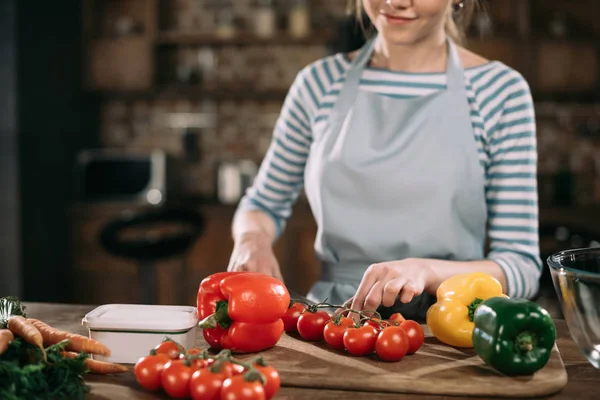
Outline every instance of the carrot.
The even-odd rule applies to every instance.
[[[14,340],[14,336],[12,332],[8,329],[1,329],[0,332],[0,354],[7,350],[9,344]]]
[[[109,356],[111,354],[109,349],[101,343],[88,337],[59,330],[37,319],[27,318],[40,332],[43,338],[44,345],[48,346],[51,345],[56,344],[66,339],[70,340],[65,348],[77,352],[83,352],[91,354],[97,354],[105,356]]]
[[[84,361],[84,362],[90,373],[101,374],[114,374],[127,372],[128,368],[124,365],[119,364],[100,361],[87,358]],[[76,358],[79,354],[75,352],[64,351],[60,353],[66,358]]]
[[[8,320],[8,328],[14,335],[19,337],[29,343],[39,347],[42,351],[45,360],[47,359],[45,351],[43,345],[43,339],[41,334],[37,328],[30,322],[22,316],[11,316]]]

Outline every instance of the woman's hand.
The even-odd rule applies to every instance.
[[[352,300],[351,308],[355,310],[375,310],[381,305],[388,307],[392,306],[398,297],[404,303],[408,303],[415,297],[430,289],[438,279],[434,270],[430,265],[429,260],[412,258],[399,261],[386,262],[372,265],[368,268],[363,277],[356,293]]]
[[[283,279],[278,263],[273,251],[271,242],[268,235],[258,232],[251,232],[240,235],[236,240],[227,271],[244,271],[261,273],[272,276],[282,281]]]

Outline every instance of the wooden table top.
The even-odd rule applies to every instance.
[[[559,393],[553,396],[543,398],[560,399],[596,399],[600,384],[600,370],[595,369],[580,353],[570,336],[564,320],[556,320],[556,326],[558,331],[557,344],[568,374],[568,382],[565,388]],[[90,383],[92,390],[89,398],[94,400],[107,399],[117,400],[124,399],[168,399],[169,397],[163,394],[149,393],[140,388],[132,374],[127,373],[116,376],[107,376],[87,375],[86,380]],[[40,319],[55,327],[75,333],[79,333],[87,336],[87,330],[81,325],[81,321],[85,314],[95,308],[95,306],[40,303],[33,303],[25,302],[27,316]],[[354,399],[367,399],[371,400],[388,399],[400,400],[405,399],[439,400],[444,399],[483,399],[472,397],[458,397],[362,392],[331,390],[282,387],[275,398],[280,399],[295,399],[304,400],[345,398],[349,395]]]

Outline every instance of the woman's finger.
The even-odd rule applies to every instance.
[[[372,264],[367,270],[363,276],[353,300],[351,308],[360,311],[363,309],[365,300],[371,288],[376,281],[378,272],[376,267]]]
[[[363,310],[376,310],[381,304],[383,293],[384,281],[378,281],[374,283],[365,300]],[[365,314],[372,317],[372,312],[370,312]]]
[[[405,278],[397,278],[391,280],[384,285],[383,293],[382,304],[387,307],[393,306],[401,291],[406,282]]]

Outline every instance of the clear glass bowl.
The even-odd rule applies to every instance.
[[[581,352],[595,368],[600,368],[600,248],[584,248],[563,251],[554,254],[547,259],[553,281],[570,334]]]

